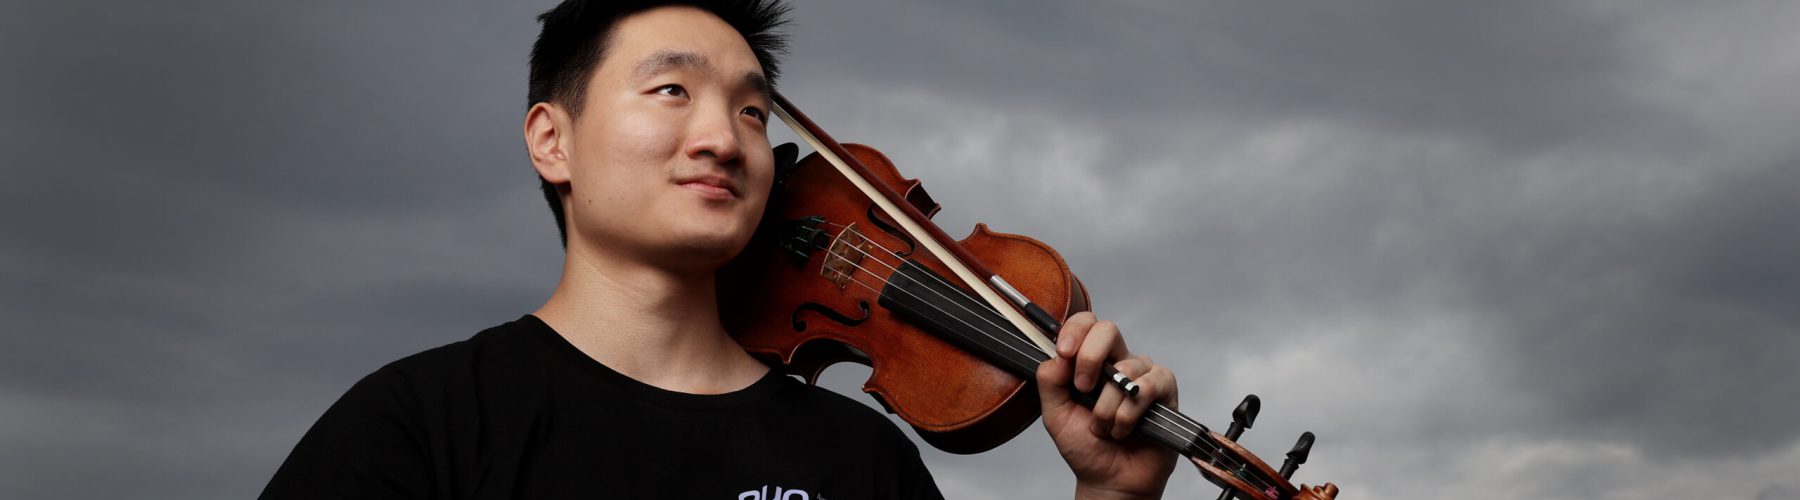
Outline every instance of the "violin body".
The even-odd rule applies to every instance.
[[[756,235],[740,255],[717,274],[723,325],[747,351],[812,383],[828,365],[848,361],[870,366],[873,372],[862,388],[910,425],[932,446],[953,453],[979,453],[1008,441],[1039,418],[1039,403],[1029,375],[1001,367],[968,348],[968,340],[933,325],[960,322],[943,314],[946,310],[966,317],[976,305],[945,301],[948,295],[896,286],[897,275],[951,277],[945,265],[924,251],[870,200],[815,152],[779,177]],[[980,224],[958,244],[1009,278],[1020,291],[1036,299],[1048,313],[1062,318],[1088,309],[1088,293],[1055,250],[1029,237],[995,232]],[[843,147],[872,174],[868,181],[883,184],[928,217],[940,209],[917,180],[904,178],[890,160],[872,148],[851,144]],[[970,333],[978,344],[983,334],[998,335],[1005,330],[971,318],[985,333]],[[932,286],[966,288],[952,277],[938,282],[925,278]]]

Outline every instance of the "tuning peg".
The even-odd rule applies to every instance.
[[[1246,396],[1243,400],[1234,410],[1232,414],[1233,420],[1225,434],[1229,439],[1237,440],[1245,430],[1251,428],[1260,411],[1260,398],[1253,394]]]
[[[1225,434],[1227,438],[1235,441],[1242,435],[1245,430],[1251,428],[1260,410],[1260,398],[1253,393],[1245,397],[1232,413],[1233,420]],[[1230,489],[1220,493],[1217,500],[1231,500],[1234,496]]]
[[[1309,431],[1303,433],[1292,449],[1286,454],[1287,458],[1279,472],[1285,478],[1291,478],[1300,465],[1306,463],[1315,439],[1315,435]]]

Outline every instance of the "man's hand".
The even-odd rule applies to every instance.
[[[1055,357],[1039,366],[1036,374],[1045,427],[1077,479],[1076,498],[1159,498],[1175,465],[1175,453],[1148,439],[1131,436],[1137,422],[1153,401],[1176,408],[1176,380],[1169,369],[1155,364],[1146,356],[1131,356],[1115,324],[1099,320],[1091,313],[1083,312],[1068,318],[1059,334]],[[1135,397],[1099,379],[1105,362],[1137,382],[1141,390]],[[1071,399],[1071,390],[1092,391],[1097,386],[1104,387],[1092,411]]]

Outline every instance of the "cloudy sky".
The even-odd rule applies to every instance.
[[[1180,375],[1183,410],[1221,428],[1244,393],[1263,397],[1263,416],[1242,442],[1275,458],[1305,429],[1320,436],[1301,481],[1336,481],[1350,498],[1800,499],[1800,206],[1800,2],[1674,1],[917,2],[799,0],[782,90],[840,139],[878,145],[945,204],[938,222],[957,235],[979,221],[1057,245],[1131,343]],[[0,498],[243,498],[255,495],[309,424],[355,380],[392,359],[457,340],[535,309],[555,285],[562,253],[521,144],[526,60],[537,14],[552,2],[0,2],[0,367]],[[952,498],[1062,497],[1073,482],[1039,429],[991,453],[966,458],[926,450],[941,488]],[[1216,491],[1186,468],[1170,483],[1170,498],[1210,498]],[[854,394],[867,369],[843,366],[825,384]]]

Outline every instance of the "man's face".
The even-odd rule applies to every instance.
[[[767,200],[773,175],[773,160],[765,129],[772,110],[761,66],[742,36],[722,20],[697,8],[665,7],[638,13],[618,21],[608,50],[589,82],[581,115],[575,119],[567,147],[570,191],[568,216],[571,244],[667,266],[710,270],[730,259],[748,242]]]

